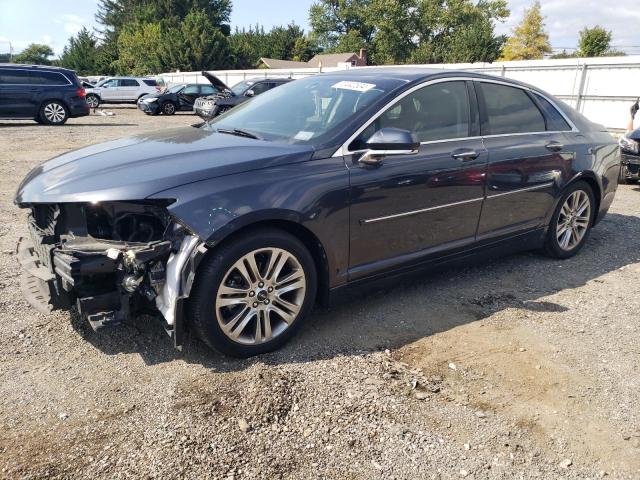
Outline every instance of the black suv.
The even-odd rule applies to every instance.
[[[86,93],[74,71],[56,67],[12,64],[0,64],[0,119],[23,119],[32,118],[39,123],[51,125],[62,125],[70,118],[79,117],[89,115],[89,107],[85,100]]]

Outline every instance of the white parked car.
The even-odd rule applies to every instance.
[[[139,98],[147,94],[160,92],[161,88],[154,79],[134,77],[110,77],[98,83],[94,88],[86,89],[86,100],[90,107],[94,108],[98,107],[101,103],[136,103]]]

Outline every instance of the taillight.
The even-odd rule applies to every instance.
[[[77,88],[76,91],[76,95],[81,98],[86,97],[86,92],[84,88]]]
[[[157,85],[156,84],[155,88],[157,92],[160,92],[161,91],[161,87]]]

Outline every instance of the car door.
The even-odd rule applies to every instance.
[[[122,101],[136,101],[140,93],[140,85],[137,79],[130,78],[119,79],[118,88],[118,99]]]
[[[471,83],[463,80],[432,81],[412,91],[387,108],[364,129],[348,147],[350,153],[345,157],[350,173],[351,193],[349,278],[353,279],[432,255],[436,256],[451,249],[464,247],[473,243],[483,202],[487,155],[479,135],[479,120]],[[412,131],[421,143],[418,153],[411,155],[388,155],[378,167],[372,168],[358,164],[358,159],[366,150],[365,141],[376,131],[386,127],[398,128]]]
[[[101,85],[100,91],[100,95],[103,100],[108,101],[114,101],[119,99],[119,79],[110,79]]]
[[[569,125],[556,110],[559,119],[548,118],[543,114],[545,98],[527,89],[491,81],[475,81],[480,112],[484,147],[489,151],[486,198],[478,228],[478,240],[509,235],[541,226],[554,202],[558,186],[569,177],[573,155],[565,146],[567,140],[562,130],[572,130]]]
[[[36,107],[33,101],[34,95],[38,93],[31,90],[38,87],[32,86],[29,70],[25,69],[5,68],[0,68],[0,116],[11,117],[33,117],[37,112],[33,111]]]
[[[200,95],[200,89],[198,85],[188,85],[178,93],[178,98],[180,105],[180,110],[191,110],[196,98]]]

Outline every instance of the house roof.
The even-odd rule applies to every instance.
[[[319,54],[315,55],[312,59],[307,62],[307,66],[312,67],[318,67],[321,61],[323,67],[336,67],[338,63],[350,62],[353,57],[357,57],[356,53],[336,53],[334,54]]]
[[[307,62],[302,62],[287,60],[283,60],[267,58],[262,58],[259,60],[269,68],[277,69],[298,68],[302,68],[319,67],[321,62],[323,67],[336,67],[339,63],[350,62],[354,59],[359,59],[358,55],[354,53],[336,53],[332,54],[317,54],[312,59]]]
[[[305,62],[301,62],[295,61],[265,58],[264,57],[259,59],[263,63],[268,67],[274,69],[299,68],[307,68],[311,66]]]

